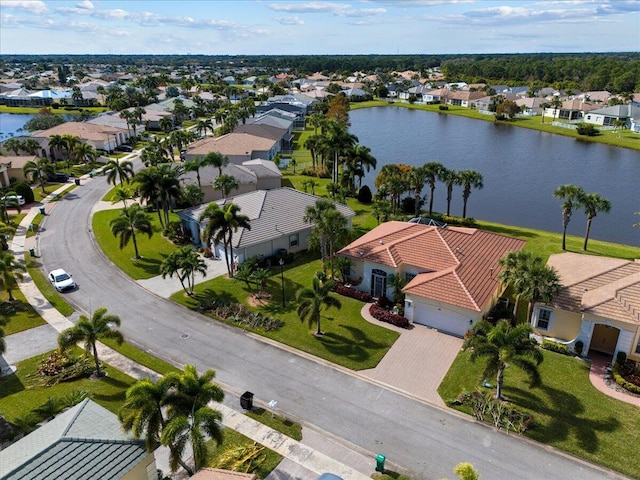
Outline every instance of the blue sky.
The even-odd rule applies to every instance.
[[[547,0],[543,1],[507,0],[420,0],[282,1],[272,0],[200,1],[94,0],[0,0],[0,54],[65,54],[205,54],[216,55],[293,54],[439,54],[640,51],[640,0]]]

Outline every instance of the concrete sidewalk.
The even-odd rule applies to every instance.
[[[359,470],[327,455],[323,450],[336,451],[336,442],[318,434],[312,435],[314,446],[290,438],[223,404],[217,404],[212,406],[222,413],[224,427],[236,430],[255,441],[281,454],[286,459],[268,476],[271,480],[286,479],[315,480],[319,474],[326,472],[338,474],[346,480],[366,480],[374,470],[374,460],[367,461],[366,457],[355,452],[350,452],[349,459],[358,465]],[[48,325],[5,337],[12,353],[9,358],[14,362],[46,352],[56,347],[59,333],[75,324],[54,309],[43,296],[27,272],[24,280],[19,286],[26,299]],[[98,352],[101,360],[135,379],[150,378],[157,380],[161,375],[135,362],[103,344],[98,343]],[[26,238],[27,229],[39,212],[39,208],[32,208],[22,221],[11,243],[11,249],[17,260],[26,261],[25,254],[38,240],[34,237]],[[48,203],[51,199],[71,186],[67,183],[42,201],[47,212],[56,205]],[[158,453],[158,467],[168,473],[168,456],[161,449]],[[344,453],[349,450],[343,445],[338,448]],[[224,262],[217,262],[225,268]]]

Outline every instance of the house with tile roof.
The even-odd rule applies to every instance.
[[[580,340],[583,344],[585,353],[592,350],[614,356],[621,351],[636,361],[640,361],[640,260],[632,261],[567,252],[550,256],[547,265],[554,268],[558,274],[563,288],[550,305],[537,304],[534,308],[531,322],[536,333],[543,337],[548,337],[566,344],[571,348]]]
[[[290,253],[300,252],[308,249],[312,225],[304,221],[306,207],[314,206],[319,197],[286,187],[276,189],[252,191],[215,202],[222,207],[230,202],[240,207],[239,213],[249,217],[251,229],[239,229],[233,236],[233,249],[239,263],[249,258],[256,256],[270,256],[282,249]],[[184,210],[178,214],[185,229],[190,232],[193,243],[199,246],[205,246],[202,242],[202,232],[206,224],[200,223],[199,217],[208,205],[204,204],[199,206]],[[347,219],[347,227],[350,228],[355,212],[345,205],[335,203],[336,207]],[[223,258],[225,254],[223,245],[214,246],[216,256]]]
[[[107,125],[96,124],[85,122],[66,122],[61,124],[39,132],[33,133],[32,137],[39,141],[40,145],[44,148],[48,148],[48,143],[51,136],[68,134],[79,137],[81,141],[90,145],[95,149],[111,151],[117,146],[127,141],[129,137],[129,132],[125,129],[115,127]]]
[[[154,454],[146,451],[144,441],[135,439],[123,431],[116,415],[89,399],[85,400],[61,414],[20,440],[0,451],[0,479],[5,480],[25,480],[30,479],[53,480],[104,479],[119,480],[157,480],[157,471]]]
[[[525,241],[472,228],[431,226],[408,222],[392,221],[380,225],[339,251],[338,255],[350,259],[352,263],[350,278],[354,280],[354,288],[369,293],[375,298],[383,297],[392,298],[393,293],[389,280],[390,275],[399,275],[408,282],[403,290],[405,294],[404,314],[412,323],[424,325],[461,337],[495,305],[504,288],[497,276],[502,271],[498,261],[509,252],[523,249]]]
[[[230,163],[241,164],[245,161],[259,158],[269,160],[273,160],[280,150],[280,142],[271,138],[267,138],[247,133],[237,133],[233,132],[219,137],[206,137],[189,145],[184,156],[186,160],[192,160],[199,156],[204,157],[207,153],[214,152],[218,152],[227,157]]]

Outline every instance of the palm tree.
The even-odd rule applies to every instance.
[[[188,184],[183,187],[180,194],[180,198],[181,202],[189,206],[193,206],[201,204],[204,197],[204,194],[201,188],[196,185]]]
[[[239,184],[234,176],[227,174],[223,174],[217,177],[216,177],[213,183],[213,188],[222,192],[223,198],[227,198],[232,190],[236,190],[239,188]]]
[[[429,186],[430,193],[429,210],[429,216],[431,216],[433,209],[434,191],[436,186],[436,182],[442,175],[444,170],[444,166],[437,162],[430,162],[424,165],[426,180]]]
[[[229,161],[228,157],[224,156],[219,152],[210,152],[205,155],[204,160],[207,164],[218,168],[220,177],[222,174],[222,168],[227,165]]]
[[[105,165],[104,171],[107,175],[107,181],[115,186],[118,179],[121,186],[123,186],[124,182],[129,182],[134,175],[134,171],[132,162],[128,160],[120,161],[120,159],[112,159]]]
[[[167,421],[162,431],[161,440],[163,445],[171,446],[170,465],[172,471],[177,470],[178,465],[184,466],[182,459],[186,445],[190,442],[193,452],[194,468],[184,468],[191,475],[199,470],[206,464],[208,449],[206,443],[206,436],[212,439],[219,445],[224,440],[220,426],[223,417],[220,412],[208,406],[212,402],[222,402],[224,398],[224,393],[220,387],[212,382],[215,377],[215,370],[209,370],[199,376],[194,365],[186,365],[183,373],[179,375],[175,390],[170,393],[168,397]]]
[[[470,357],[472,363],[481,358],[486,358],[486,364],[483,373],[483,379],[496,375],[497,388],[495,397],[502,400],[502,391],[505,369],[512,365],[518,367],[528,376],[531,388],[541,384],[541,379],[538,367],[544,358],[537,345],[536,341],[529,336],[532,331],[531,325],[523,324],[512,327],[508,320],[500,320],[495,327],[489,322],[482,320],[474,325],[471,331],[471,335],[464,340],[463,350],[472,349]]]
[[[323,141],[325,148],[333,154],[332,181],[337,184],[339,180],[339,170],[340,156],[358,141],[357,137],[349,132],[345,123],[334,120],[329,120],[325,125],[323,135]]]
[[[39,158],[35,161],[30,161],[26,162],[23,168],[23,172],[26,178],[32,182],[39,181],[43,193],[46,193],[45,189],[46,177],[54,172],[54,168],[51,162],[45,158]]]
[[[91,319],[82,315],[76,325],[60,333],[58,340],[59,346],[64,350],[69,348],[75,345],[79,342],[84,342],[84,347],[87,354],[93,354],[96,367],[96,376],[100,377],[104,375],[100,368],[100,364],[98,356],[97,345],[98,340],[102,338],[108,338],[116,340],[117,344],[121,344],[124,340],[122,333],[112,328],[113,325],[120,327],[121,321],[117,315],[107,314],[107,307],[100,307],[94,313]]]
[[[471,188],[483,189],[483,176],[479,172],[472,170],[464,170],[459,173],[459,180],[464,189],[463,192],[463,218],[466,218],[467,202],[471,192]]]
[[[335,209],[335,205],[331,202],[325,199],[321,199],[316,201],[315,205],[306,207],[303,219],[304,222],[314,225],[319,224],[328,210]],[[317,239],[317,244],[320,251],[323,268],[325,264],[327,255],[327,240],[323,228],[314,229],[314,235]]]
[[[427,179],[427,172],[425,166],[421,166],[419,167],[413,167],[409,174],[408,178],[410,187],[413,191],[414,195],[414,216],[418,218],[422,203],[421,192]]]
[[[126,201],[132,198],[132,193],[129,187],[121,186],[117,186],[114,190],[111,203],[113,204],[119,201],[123,201],[124,209],[128,208],[127,207]]]
[[[210,245],[212,240],[216,242],[222,242],[225,250],[225,259],[229,276],[231,279],[233,276],[233,233],[242,228],[249,230],[251,229],[250,221],[249,217],[239,214],[240,207],[232,203],[228,203],[224,207],[220,207],[217,203],[211,203],[206,208],[199,218],[200,222],[207,220],[203,233],[203,237],[207,245]]]
[[[1,192],[3,196],[0,200],[0,220],[5,223],[10,223],[10,219],[9,214],[7,208],[13,208],[17,210],[18,214],[21,213],[21,206],[18,199],[18,194],[13,190],[8,189]]]
[[[541,260],[533,263],[525,278],[526,282],[523,284],[522,297],[528,300],[527,318],[527,322],[531,323],[533,311],[535,304],[539,302],[550,304],[562,289],[557,272],[554,268],[548,266]]]
[[[443,168],[439,178],[444,182],[447,188],[447,206],[446,215],[449,216],[450,214],[450,206],[452,198],[453,187],[457,185],[461,185],[460,177],[458,172],[453,169]]]
[[[182,174],[183,170],[181,166],[173,166],[169,164],[165,164],[157,166],[157,175],[158,201],[164,213],[164,217],[161,217],[161,222],[163,229],[169,222],[169,212],[180,195],[180,183],[179,178]]]
[[[36,139],[32,138],[28,138],[21,142],[21,149],[31,155],[36,155],[40,149],[40,145]]]
[[[511,285],[513,289],[515,298],[513,313],[512,314],[513,320],[516,320],[521,297],[525,290],[524,286],[527,282],[527,276],[532,264],[543,260],[535,256],[535,261],[533,254],[529,251],[520,250],[509,252],[498,261],[502,269],[497,277],[506,285]]]
[[[12,226],[0,221],[0,250],[5,252],[9,248],[8,244],[8,240],[15,234],[16,229]],[[4,204],[4,202],[0,202],[0,206]],[[4,211],[6,212],[6,208]]]
[[[585,193],[583,189],[575,185],[569,184],[559,186],[554,192],[554,196],[559,199],[563,200],[562,207],[562,222],[563,228],[562,249],[566,251],[566,231],[572,215],[572,210],[574,206],[579,206],[582,198],[584,197]]]
[[[23,263],[16,261],[14,255],[6,251],[2,251],[0,254],[0,282],[2,286],[7,292],[9,297],[9,301],[15,301],[12,292],[13,289],[16,285],[16,279],[22,281],[24,277],[22,273],[27,270]]]
[[[586,251],[589,237],[592,220],[596,217],[598,212],[608,213],[611,209],[611,202],[597,193],[589,193],[582,196],[580,203],[584,209],[587,216],[587,222],[585,235],[584,239],[583,250]]]
[[[206,158],[198,156],[194,159],[184,163],[184,170],[190,172],[195,170],[199,189],[201,186],[200,169],[205,167],[210,164],[208,164]]]
[[[307,288],[298,291],[297,298],[298,304],[297,313],[302,322],[307,320],[310,326],[317,324],[316,335],[322,335],[321,326],[321,312],[323,307],[329,308],[330,307],[341,308],[341,302],[330,294],[333,287],[333,280],[323,281],[320,275],[316,274],[312,280],[312,289]]]
[[[196,272],[206,276],[207,265],[202,257],[189,246],[185,246],[173,252],[166,257],[161,264],[160,269],[163,280],[168,275],[171,279],[175,274],[178,278],[182,287],[187,295],[192,296],[194,292],[195,280]]]
[[[50,136],[48,141],[48,145],[50,150],[50,155],[53,160],[59,159],[56,153],[61,153],[61,152],[65,145],[65,141],[62,136],[63,135],[55,134]]]
[[[120,237],[119,247],[122,249],[127,246],[130,240],[133,240],[135,254],[134,259],[140,259],[136,238],[136,233],[142,233],[147,234],[149,238],[152,236],[153,232],[150,220],[140,205],[136,204],[122,210],[120,216],[113,218],[109,223],[112,235]]]
[[[196,129],[201,136],[206,136],[207,129],[211,130],[212,134],[214,131],[214,127],[211,119],[209,118],[205,118],[207,119],[202,119],[197,121]]]

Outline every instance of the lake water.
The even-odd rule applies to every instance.
[[[571,138],[512,126],[448,115],[409,109],[384,107],[350,111],[351,132],[358,137],[360,143],[369,147],[378,163],[377,169],[366,174],[363,180],[375,194],[374,179],[381,166],[390,163],[402,163],[415,166],[434,161],[456,170],[474,169],[484,176],[483,190],[472,189],[467,206],[467,216],[507,224],[558,232],[562,231],[561,202],[553,196],[553,191],[562,184],[580,185],[585,191],[599,193],[613,204],[611,213],[599,213],[592,223],[590,238],[631,245],[640,246],[640,228],[631,226],[640,220],[633,212],[640,211],[640,151],[584,142]],[[586,215],[580,210],[573,213],[568,229],[569,234],[583,236],[586,228]],[[438,182],[434,195],[434,211],[446,212],[446,187]],[[451,209],[453,215],[462,215],[462,187],[454,187]]]
[[[27,121],[28,121],[36,115],[21,114],[0,113],[0,141],[3,141],[14,136],[18,136],[22,134],[28,134],[28,132],[22,132],[20,131]]]

